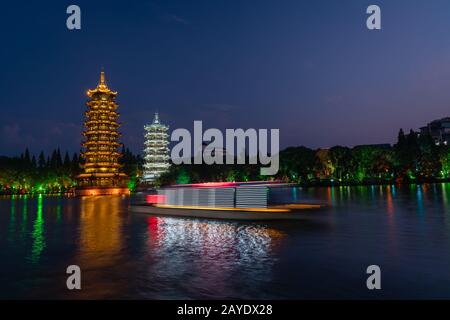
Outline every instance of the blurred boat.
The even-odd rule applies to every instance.
[[[131,205],[131,211],[136,212],[164,216],[172,216],[215,219],[246,220],[276,220],[299,219],[326,207],[322,204],[302,203],[270,205],[268,200],[269,188],[281,185],[277,183],[257,182],[225,182],[223,183],[208,183],[174,186],[158,190],[156,194],[150,194],[146,196],[146,202]]]
[[[153,204],[142,204],[138,205],[132,205],[131,210],[134,212],[143,213],[160,216],[172,216],[198,218],[218,219],[239,220],[279,220],[300,219],[305,217],[305,214],[310,214],[324,208],[324,205],[314,204],[298,204],[284,205],[265,208],[229,208],[209,207],[187,206],[180,206]]]

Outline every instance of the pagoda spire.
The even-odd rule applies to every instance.
[[[158,112],[156,112],[154,118],[153,123],[155,124],[159,124],[159,116]]]
[[[87,91],[87,95],[91,98],[93,97],[93,95],[100,92],[101,93],[106,93],[109,95],[117,95],[117,92],[111,91],[107,85],[106,82],[105,77],[105,73],[102,66],[99,83],[95,89],[90,89]]]
[[[105,78],[105,74],[102,66],[100,77],[100,81],[97,87],[100,89],[104,90],[108,90],[108,89]]]

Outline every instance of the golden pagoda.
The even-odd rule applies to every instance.
[[[102,69],[99,83],[95,89],[87,91],[87,95],[90,99],[86,104],[89,109],[85,112],[86,120],[84,123],[85,129],[83,132],[85,139],[82,144],[84,151],[80,156],[84,159],[83,170],[84,172],[77,177],[78,182],[78,186],[76,190],[76,195],[128,194],[129,190],[127,186],[127,175],[121,172],[121,166],[118,160],[122,155],[118,150],[121,145],[118,141],[120,134],[118,131],[120,125],[117,121],[119,114],[117,111],[118,106],[115,100],[117,92],[111,91],[106,84],[104,72]]]

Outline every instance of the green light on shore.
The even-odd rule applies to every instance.
[[[36,192],[40,194],[41,193],[45,191],[45,189],[43,185],[41,184],[42,185],[37,185],[35,188]]]
[[[135,190],[136,186],[136,178],[132,177],[129,181],[127,185],[129,190],[133,192]]]

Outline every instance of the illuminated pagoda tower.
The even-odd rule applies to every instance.
[[[95,89],[87,91],[87,96],[91,99],[86,103],[88,110],[85,112],[86,120],[84,124],[85,128],[83,132],[85,139],[82,144],[84,151],[81,155],[84,161],[83,166],[83,173],[77,177],[78,182],[77,195],[129,194],[129,190],[127,187],[127,176],[121,172],[121,166],[118,160],[122,155],[118,150],[121,145],[118,141],[120,134],[118,131],[120,125],[117,121],[119,115],[116,110],[118,106],[115,100],[117,92],[111,91],[106,84],[104,73],[102,69],[99,83]]]
[[[146,132],[145,135],[144,164],[143,181],[147,183],[153,183],[157,177],[168,170],[169,166],[168,132],[167,132],[169,128],[161,123],[157,112],[155,115],[153,122],[149,125],[145,125],[144,128]]]

